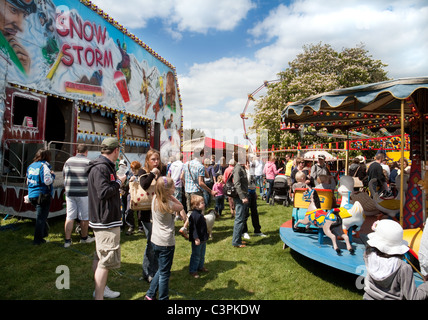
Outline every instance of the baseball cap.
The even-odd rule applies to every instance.
[[[325,160],[326,159],[325,155],[321,154],[319,156],[318,154],[318,159],[324,159]]]
[[[101,148],[105,150],[113,150],[119,147],[119,143],[117,139],[117,138],[110,137],[103,140],[101,144]]]

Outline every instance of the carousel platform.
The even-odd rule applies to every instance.
[[[346,248],[345,242],[341,240],[338,240],[338,245],[341,250],[341,255],[338,255],[332,246],[331,240],[325,236],[322,237],[322,241],[320,241],[318,233],[310,232],[312,233],[295,232],[292,227],[292,221],[290,220],[282,224],[279,231],[281,239],[285,245],[289,247],[293,250],[311,259],[331,267],[359,276],[365,276],[366,272],[366,269],[363,257],[365,248],[366,233],[361,232],[357,237],[353,236],[352,246],[356,253],[352,255]],[[424,282],[421,277],[417,272],[414,272],[415,282],[417,286]]]

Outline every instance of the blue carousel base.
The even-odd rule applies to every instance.
[[[355,251],[355,254],[351,254],[346,248],[346,243],[342,240],[337,241],[338,247],[342,250],[340,255],[334,250],[330,239],[326,237],[313,232],[307,233],[293,231],[291,220],[280,226],[280,236],[285,245],[297,252],[311,259],[340,270],[359,276],[365,276],[366,272],[365,262],[363,258],[365,247],[363,240],[365,235],[361,235],[360,238],[353,237],[352,246]],[[419,274],[415,272],[414,274],[416,286],[420,285],[423,281]]]

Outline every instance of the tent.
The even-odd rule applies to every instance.
[[[195,139],[189,140],[183,142],[183,160],[184,162],[190,159],[194,149],[199,148],[203,148],[205,153],[205,158],[209,158],[214,154],[217,162],[223,155],[226,159],[226,164],[231,158],[233,153],[237,152],[241,155],[245,155],[246,149],[240,146],[232,144],[211,138],[207,137],[203,137]]]

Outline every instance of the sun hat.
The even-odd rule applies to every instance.
[[[356,155],[356,159],[358,159],[360,163],[364,163],[365,161],[364,157],[362,155],[358,155],[357,157]]]
[[[367,243],[372,247],[376,248],[380,251],[386,254],[391,255],[401,255],[405,253],[409,250],[408,243],[407,241],[403,240],[403,229],[400,224],[392,220],[386,219],[375,222],[371,228],[375,231],[369,234]]]

